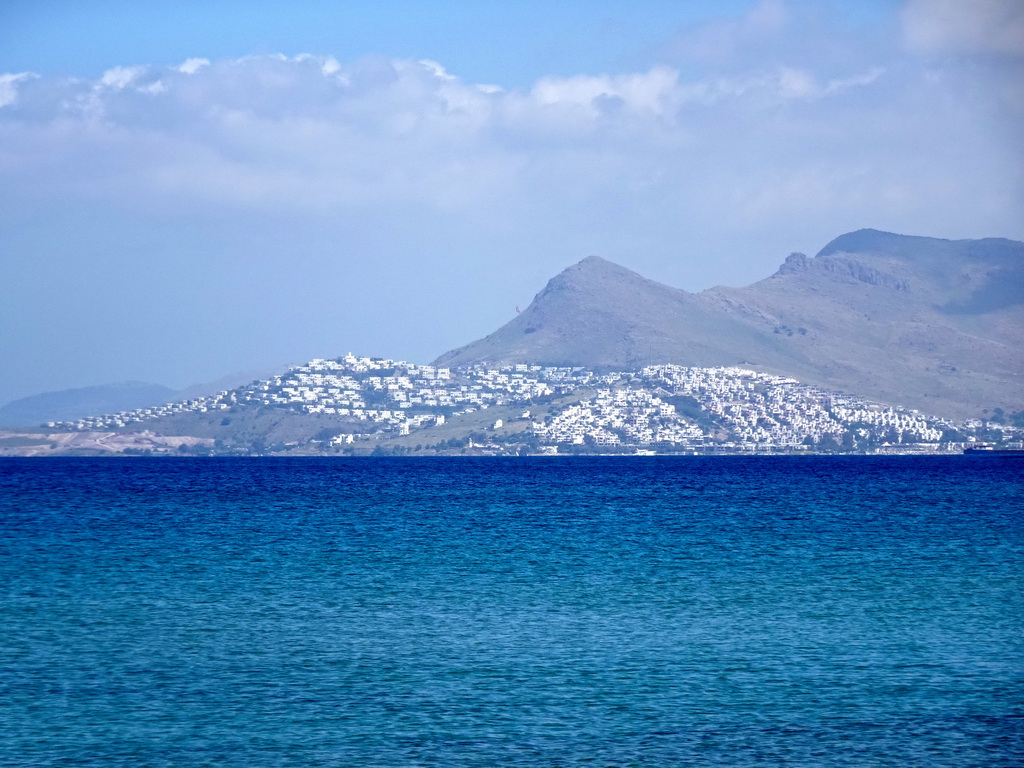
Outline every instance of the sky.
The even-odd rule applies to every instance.
[[[506,323],[559,271],[593,253],[686,291],[750,283],[770,275],[791,251],[815,253],[834,237],[863,227],[943,238],[1024,237],[1024,4],[1018,0],[819,0],[429,2],[130,2],[126,0],[7,0],[0,13],[0,403],[45,391],[133,380],[179,387],[350,352],[425,363]]]

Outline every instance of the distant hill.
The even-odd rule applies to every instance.
[[[43,393],[15,400],[0,408],[0,426],[32,426],[51,421],[63,421],[152,406],[172,401],[179,395],[177,391],[161,385],[139,382],[124,382]]]
[[[956,417],[977,416],[994,407],[1021,409],[1024,402],[1024,243],[1002,239],[953,241],[900,235],[867,229],[837,237],[812,258],[792,253],[772,276],[744,288],[718,287],[696,294],[662,285],[600,258],[589,257],[552,278],[527,309],[491,335],[440,356],[434,363],[449,366],[477,363],[526,363],[631,369],[651,362],[698,366],[745,365],[891,403]]]
[[[230,389],[266,375],[266,371],[250,371],[227,376],[212,382],[195,385],[179,390],[156,384],[141,382],[126,382],[55,391],[21,398],[10,402],[0,408],[0,426],[8,427],[36,426],[49,422],[67,421],[165,404],[170,402],[205,396],[218,391]]]

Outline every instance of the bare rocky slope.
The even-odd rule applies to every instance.
[[[1017,411],[1024,406],[1024,243],[1003,239],[953,241],[862,230],[837,237],[812,258],[792,253],[774,275],[744,288],[718,287],[696,294],[662,285],[598,257],[588,257],[554,277],[519,316],[489,336],[438,357],[436,365],[526,362],[547,365],[577,365],[595,368],[633,368],[655,362],[699,366],[740,365],[781,374],[888,403],[957,418],[980,416],[994,407]]]

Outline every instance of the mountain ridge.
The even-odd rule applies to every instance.
[[[772,275],[743,288],[718,286],[695,294],[663,285],[597,256],[587,257],[553,277],[520,315],[488,336],[439,356],[435,364],[454,366],[475,363],[524,363],[622,368],[657,362],[685,365],[743,365],[899,404],[961,417],[980,415],[987,407],[1024,407],[1024,367],[1019,349],[1024,348],[1024,243],[1000,238],[948,240],[862,229],[835,237],[813,257],[792,253]]]

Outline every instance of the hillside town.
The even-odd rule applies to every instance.
[[[274,377],[200,398],[69,422],[49,422],[46,427],[70,431],[159,430],[161,419],[184,414],[232,413],[242,409],[272,409],[327,417],[336,428],[322,447],[336,449],[416,434],[429,446],[433,429],[477,413],[476,446],[545,452],[624,451],[859,451],[889,447],[959,450],[966,443],[997,430],[1000,442],[1020,440],[1022,430],[981,421],[955,422],[802,384],[793,379],[737,367],[701,368],[654,364],[637,371],[600,372],[579,368],[520,365],[452,369],[349,354],[336,359],[316,359]],[[480,414],[492,408],[507,415],[481,421]]]

